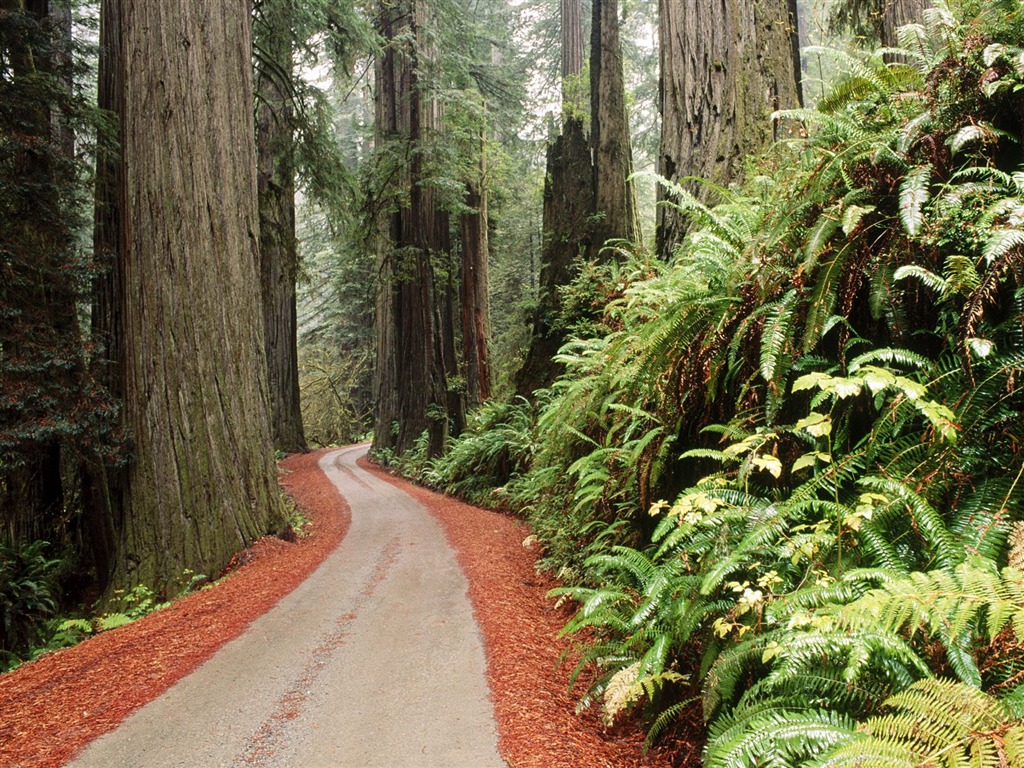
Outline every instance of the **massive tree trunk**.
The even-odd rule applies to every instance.
[[[880,32],[882,45],[888,47],[894,47],[898,45],[897,31],[902,26],[914,23],[920,23],[923,19],[924,11],[931,6],[930,0],[882,0],[881,28]]]
[[[272,435],[275,447],[286,452],[306,451],[300,404],[297,345],[296,278],[298,267],[298,255],[295,228],[295,172],[292,116],[293,110],[293,28],[295,21],[294,0],[263,0],[255,27],[256,56],[257,148],[260,234],[260,265]]]
[[[774,110],[797,107],[801,100],[795,0],[659,0],[661,145],[658,173],[674,182],[694,175],[724,186],[737,178],[745,159],[775,138],[769,116]],[[667,258],[683,236],[686,225],[679,215],[662,204],[658,208],[657,254]],[[705,186],[686,185],[702,199],[710,198]]]
[[[562,131],[547,147],[542,226],[541,262],[536,309],[532,321],[530,346],[515,379],[518,395],[532,399],[535,390],[550,385],[561,369],[552,359],[563,343],[565,331],[560,321],[561,309],[560,287],[569,283],[573,277],[577,260],[588,256],[591,249],[594,184],[590,146],[583,120],[585,96],[579,81],[583,64],[582,33],[580,0],[561,0],[562,87]]]
[[[633,171],[632,155],[625,97],[618,0],[593,0],[591,56],[591,144],[594,150],[594,187],[595,221],[593,234],[596,253],[610,239],[622,239],[638,244],[641,239],[638,222],[635,189],[630,177]]]
[[[387,449],[400,454],[410,449],[423,432],[428,432],[429,451],[439,452],[447,434],[445,369],[435,308],[432,251],[439,250],[440,233],[447,230],[447,220],[438,212],[434,192],[423,182],[423,152],[426,133],[439,127],[438,105],[423,97],[419,71],[425,13],[422,0],[404,0],[396,3],[382,3],[379,9],[379,30],[387,45],[376,67],[376,123],[378,148],[395,164],[388,192],[392,208],[383,231],[379,273],[382,280],[377,309],[377,354],[374,450]]]
[[[227,564],[233,553],[282,523],[282,510],[272,457],[258,274],[258,222],[252,98],[250,16],[247,1],[215,2],[195,0],[109,0],[102,5],[104,106],[115,110],[121,122],[120,166],[112,196],[101,209],[103,243],[116,254],[116,266],[97,307],[111,315],[97,322],[110,333],[134,454],[119,493],[109,497],[119,505],[113,586],[141,583],[167,590],[188,579],[185,569],[216,576]]]
[[[489,252],[486,177],[485,140],[481,134],[480,148],[479,177],[468,181],[465,201],[468,209],[461,217],[461,235],[462,255],[460,288],[463,354],[463,375],[465,380],[466,398],[468,407],[476,407],[491,397],[491,376],[489,347],[490,331],[488,284],[488,260]]]
[[[587,257],[591,243],[591,222],[594,206],[590,148],[581,119],[569,116],[564,123],[562,133],[548,146],[543,204],[543,226],[537,308],[534,313],[530,346],[522,366],[516,376],[516,390],[519,395],[531,399],[536,390],[550,385],[561,371],[561,366],[552,359],[565,341],[565,328],[561,318],[562,304],[559,289],[573,279],[579,259]]]

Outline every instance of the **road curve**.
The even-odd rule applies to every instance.
[[[467,583],[439,526],[413,498],[355,466],[365,446],[327,453],[319,464],[351,506],[352,524],[343,542],[306,581],[188,677],[133,714],[114,731],[94,741],[70,766],[77,768],[243,768],[503,768],[488,691],[482,641],[466,594]]]

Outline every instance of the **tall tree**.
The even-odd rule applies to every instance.
[[[880,36],[882,45],[888,47],[898,46],[898,29],[908,24],[921,23],[926,9],[931,6],[930,0],[882,0]]]
[[[106,0],[101,11],[102,105],[114,111],[120,122],[120,145],[114,184],[100,184],[99,210],[107,225],[98,228],[99,245],[115,253],[115,268],[100,290],[98,327],[108,333],[135,456],[110,498],[116,546],[112,584],[143,583],[165,589],[182,580],[184,568],[216,575],[236,551],[281,524],[282,512],[272,459],[258,270],[258,226],[251,59],[251,20],[247,3],[164,0]]]
[[[577,260],[589,254],[593,235],[592,225],[595,201],[591,149],[584,122],[587,106],[582,78],[583,62],[583,38],[580,0],[561,0],[562,130],[547,147],[544,191],[541,260],[536,309],[533,314],[530,345],[523,363],[516,376],[516,389],[521,396],[532,397],[534,391],[550,384],[559,371],[552,359],[564,342],[565,330],[561,321],[562,307],[560,288],[571,281]]]
[[[638,244],[641,239],[637,215],[636,194],[632,180],[633,164],[625,97],[624,76],[618,0],[593,0],[591,36],[591,143],[593,155],[595,221],[593,234],[595,248],[600,249],[608,239],[623,239]]]
[[[262,291],[264,329],[273,440],[276,448],[288,452],[306,450],[306,442],[302,422],[298,376],[296,282],[298,267],[295,208],[294,81],[294,42],[296,19],[296,0],[262,0],[257,7],[254,24],[256,95],[256,117],[260,236],[260,275]]]
[[[467,406],[475,407],[491,397],[490,340],[490,324],[488,264],[489,251],[487,190],[486,140],[482,131],[480,137],[478,172],[466,181],[466,209],[460,217],[462,258],[460,291],[463,371],[465,382]]]
[[[833,32],[849,32],[867,42],[869,46],[881,45],[885,47],[894,47],[898,45],[898,29],[906,24],[919,23],[923,20],[924,11],[933,4],[929,0],[837,0],[830,5],[828,14],[829,26]]]
[[[82,165],[74,156],[72,124],[81,122],[83,105],[70,86],[72,67],[69,15],[45,0],[3,0],[0,4],[0,275],[0,420],[0,541],[16,544],[41,538],[65,546],[74,536],[73,517],[66,506],[65,480],[75,481],[74,472],[62,473],[62,464],[73,469],[78,456],[96,456],[111,448],[110,433],[117,408],[106,392],[89,377],[86,364],[89,352],[79,328],[76,310],[90,276],[89,260],[80,251],[75,238],[82,223],[79,212],[84,190]]]
[[[740,174],[744,158],[770,141],[778,130],[768,119],[773,110],[796,107],[801,103],[800,72],[795,0],[765,0],[753,3],[742,0],[659,0],[661,147],[659,174],[673,182],[696,176],[724,186]],[[678,214],[662,204],[658,211],[657,253],[667,258],[681,239],[686,225]],[[707,188],[690,186],[699,197],[707,199]]]
[[[377,355],[374,448],[406,452],[423,432],[428,432],[430,452],[440,452],[447,432],[445,360],[438,329],[441,321],[434,300],[434,272],[431,253],[442,250],[447,234],[433,189],[424,182],[424,144],[430,133],[439,129],[440,109],[425,90],[422,75],[426,13],[423,0],[404,0],[380,3],[378,28],[386,46],[376,66],[376,130],[381,176],[387,179],[388,214],[382,231],[379,274],[382,280],[377,312]]]

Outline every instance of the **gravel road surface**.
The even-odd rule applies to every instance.
[[[192,674],[134,714],[116,730],[92,743],[72,764],[73,768],[203,768],[257,766],[268,768],[503,768],[486,680],[483,644],[466,595],[467,584],[438,525],[412,497],[355,466],[365,446],[325,454],[320,465],[350,504],[353,520],[344,541],[310,578]]]

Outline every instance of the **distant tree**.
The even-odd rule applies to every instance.
[[[658,173],[673,182],[695,176],[723,186],[739,176],[744,159],[771,140],[775,130],[768,117],[774,110],[798,107],[801,100],[800,71],[795,0],[769,0],[753,3],[742,0],[659,0],[661,144]],[[658,210],[657,253],[667,258],[681,239],[686,226],[678,214],[663,205]],[[707,187],[690,186],[699,197],[707,199]]]
[[[580,261],[599,257],[607,240],[621,239],[638,244],[641,240],[635,190],[631,178],[633,167],[625,94],[623,57],[620,36],[621,23],[617,0],[594,0],[592,7],[589,83],[584,82],[580,0],[564,0],[560,3],[562,60],[562,129],[547,148],[540,278],[530,346],[516,379],[517,393],[530,398],[535,390],[550,385],[561,369],[553,359],[564,342],[570,321],[564,314],[560,290],[572,280]]]
[[[294,101],[296,88],[294,66],[296,23],[296,0],[261,0],[256,9],[254,22],[256,109],[256,132],[260,233],[260,269],[272,434],[275,448],[287,452],[304,451],[306,447],[300,404],[298,372],[296,292],[298,265],[295,207],[296,168],[294,138]]]
[[[901,26],[922,21],[925,10],[933,4],[929,0],[838,0],[829,8],[829,24],[834,32],[849,32],[862,39],[870,46],[880,45],[887,47],[894,47],[898,45],[897,31]]]
[[[88,116],[84,100],[74,95],[71,83],[74,66],[67,15],[44,0],[3,0],[0,4],[0,394],[0,541],[15,544],[41,539],[67,546],[76,534],[74,511],[69,506],[79,458],[108,461],[117,453],[116,424],[117,404],[91,376],[87,367],[92,348],[82,336],[76,312],[94,268],[78,241],[85,184],[84,166],[74,155],[72,126],[84,127]]]
[[[595,223],[593,231],[594,247],[598,250],[610,239],[623,239],[633,243],[640,243],[641,237],[637,215],[636,193],[631,178],[633,166],[626,102],[618,0],[593,0],[592,11],[590,71],[591,87],[591,143],[593,154]]]
[[[478,170],[466,182],[466,211],[460,216],[462,258],[460,290],[463,374],[465,381],[466,402],[468,407],[475,407],[490,398],[492,382],[490,356],[490,324],[488,264],[489,246],[487,194],[486,137],[481,131]]]
[[[114,254],[114,268],[98,290],[97,329],[105,333],[125,407],[125,420],[135,453],[124,477],[97,489],[96,497],[107,499],[114,555],[110,585],[141,583],[166,589],[180,582],[185,568],[215,576],[237,550],[282,524],[282,510],[272,455],[258,271],[258,225],[251,62],[251,19],[245,4],[168,0],[106,0],[101,15],[101,104],[114,111],[120,123],[120,152],[101,166],[99,246]]]
[[[406,0],[379,5],[378,30],[386,44],[376,68],[376,125],[380,176],[389,180],[385,193],[390,198],[381,235],[380,264],[381,287],[377,310],[377,355],[374,448],[406,452],[424,431],[428,433],[430,453],[439,453],[447,434],[446,369],[440,329],[443,319],[435,301],[433,253],[447,252],[448,225],[433,188],[424,183],[424,145],[440,127],[440,109],[424,87],[426,9],[423,0]]]
[[[534,391],[551,383],[559,370],[553,359],[563,342],[565,330],[561,322],[562,304],[559,289],[571,282],[578,259],[589,256],[593,236],[594,182],[590,143],[584,121],[587,115],[586,89],[583,79],[583,38],[580,0],[560,0],[561,33],[562,123],[560,132],[547,146],[543,207],[543,227],[537,304],[533,314],[530,345],[523,363],[516,376],[516,390],[521,396],[532,397]]]
[[[930,0],[882,0],[881,27],[881,41],[883,46],[893,47],[898,45],[898,29],[908,24],[922,22],[925,10],[931,6]]]

